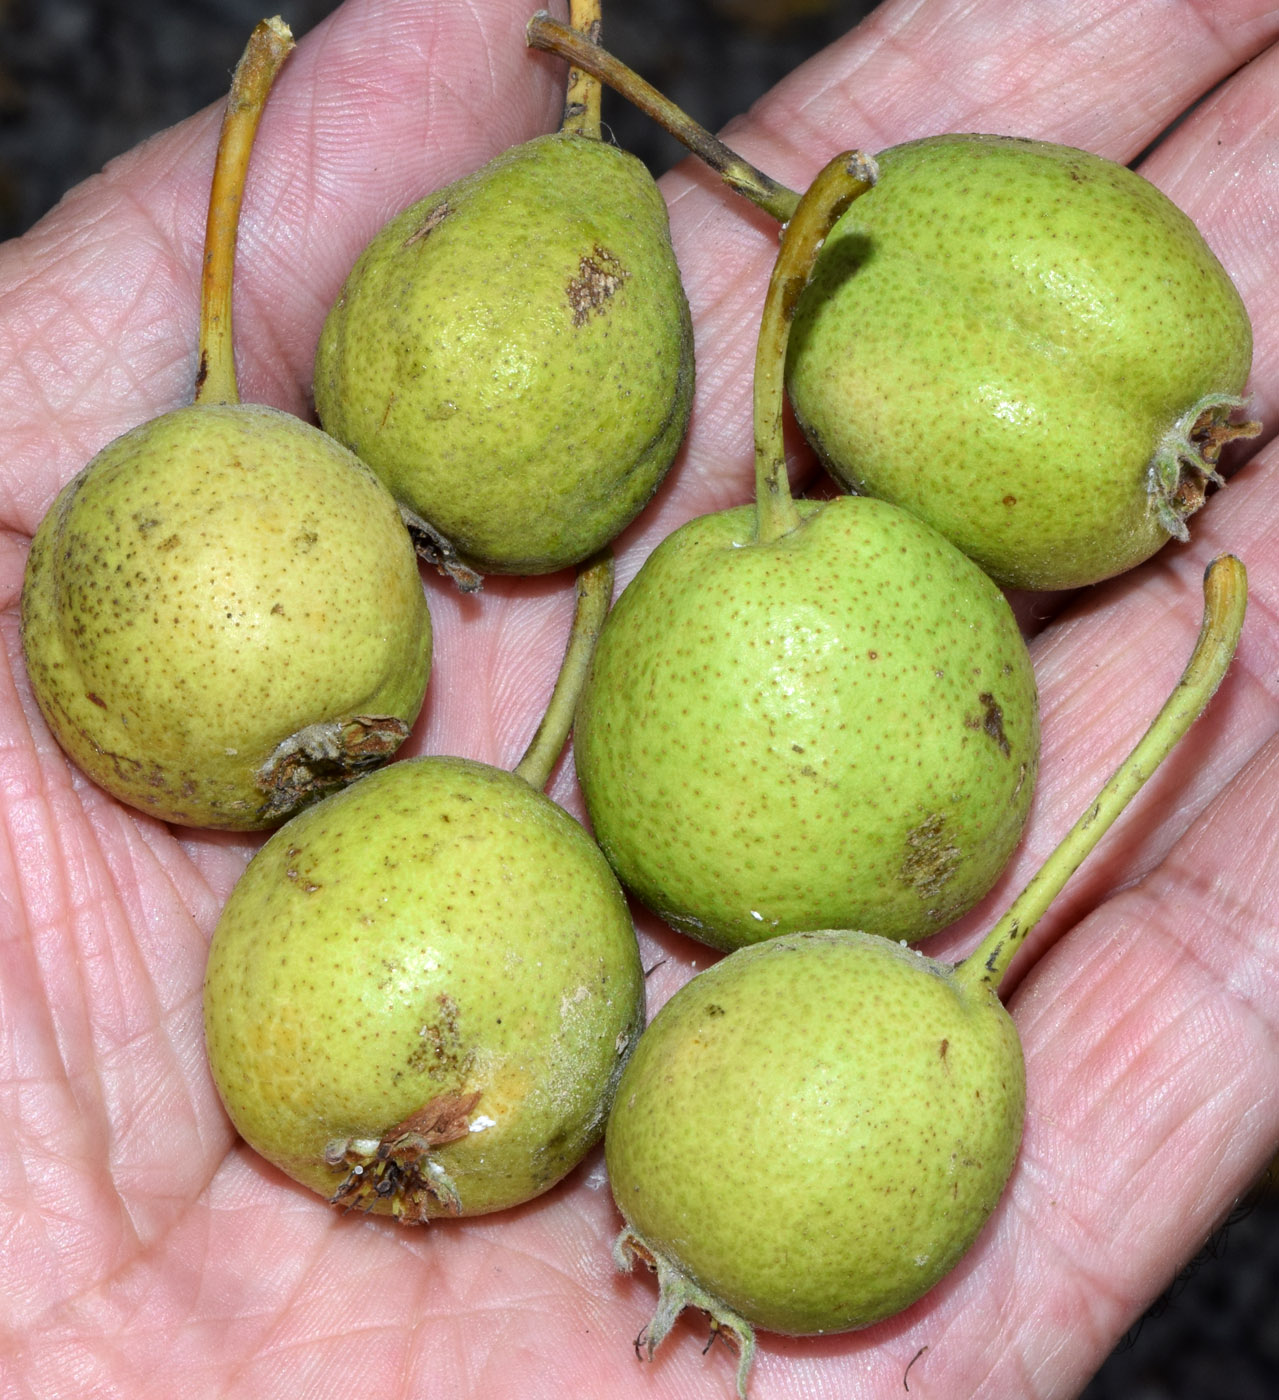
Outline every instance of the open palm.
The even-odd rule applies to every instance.
[[[0,597],[5,665],[0,680],[0,1388],[5,1394],[103,1396],[687,1397],[730,1393],[732,1361],[699,1353],[696,1319],[681,1325],[651,1367],[630,1349],[656,1296],[649,1280],[615,1275],[607,1245],[618,1224],[597,1153],[562,1186],[514,1213],[417,1229],[331,1211],[236,1142],[203,1062],[200,999],[205,950],[221,905],[257,840],[168,828],[119,806],[67,765],[29,695],[18,639],[17,606],[29,538],[57,490],[108,438],[190,396],[201,236],[218,114],[207,111],[115,163],[0,253]],[[933,948],[956,956],[1043,857],[1151,716],[1189,653],[1206,559],[1229,547],[1249,564],[1252,604],[1237,662],[1212,709],[1072,884],[1023,954],[1013,1007],[1027,1047],[1030,1122],[1009,1194],[961,1268],[905,1315],[861,1334],[805,1342],[764,1337],[753,1383],[756,1398],[900,1395],[943,1396],[1070,1396],[1260,1169],[1279,1139],[1279,509],[1273,484],[1279,462],[1269,431],[1191,533],[1134,574],[1075,598],[1019,598],[1040,679],[1045,733],[1041,786],[1023,847],[997,892]],[[802,187],[830,154],[946,130],[997,130],[1059,140],[1131,161],[1200,95],[1216,88],[1141,167],[1196,219],[1239,286],[1255,323],[1254,412],[1279,416],[1279,285],[1271,268],[1279,220],[1279,11],[1259,0],[1139,7],[1100,0],[896,0],[774,90],[728,136],[775,177]],[[299,46],[278,83],[258,139],[240,242],[237,324],[243,396],[306,412],[312,350],[327,306],[361,245],[396,208],[558,121],[562,66],[523,47],[529,0],[349,0]],[[666,486],[618,547],[623,582],[662,535],[692,514],[747,498],[751,482],[749,370],[776,228],[695,168],[664,181],[697,329],[699,387],[689,443]],[[555,672],[570,610],[571,579],[493,582],[469,599],[428,578],[438,646],[430,696],[410,748],[513,763],[531,733]],[[641,919],[653,1008],[711,953]],[[551,793],[580,814],[569,765],[560,765]]]

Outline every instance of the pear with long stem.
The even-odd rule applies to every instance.
[[[958,917],[988,890],[1016,845],[1030,803],[1038,757],[1037,701],[1029,656],[1006,600],[981,570],[932,529],[898,507],[868,498],[794,500],[787,479],[782,427],[782,375],[790,314],[835,213],[872,187],[873,163],[843,156],[825,168],[787,226],[763,311],[755,371],[756,502],[691,520],[661,543],[621,595],[603,630],[579,709],[574,742],[577,770],[595,835],[626,886],[674,927],[723,950],[806,927],[866,926],[896,938],[920,938]]]
[[[786,381],[797,418],[824,465],[842,486],[904,505],[940,530],[1005,586],[1039,589],[1075,587],[1117,574],[1147,559],[1170,539],[1189,539],[1188,518],[1202,505],[1227,442],[1259,433],[1259,423],[1238,420],[1253,349],[1249,317],[1228,275],[1190,220],[1150,183],[1128,168],[1072,147],[1002,136],[947,133],[905,143],[879,153],[880,181],[836,226],[796,311]],[[721,174],[727,184],[782,222],[789,218],[799,196],[745,161],[606,51],[540,13],[528,25],[529,43],[557,53],[614,86]]]
[[[438,1216],[488,1214],[549,1190],[599,1139],[617,1080],[644,1022],[643,976],[627,903],[607,863],[581,826],[542,792],[567,736],[582,676],[612,592],[611,555],[581,567],[573,631],[544,720],[514,772],[459,757],[429,756],[396,762],[300,814],[272,836],[249,864],[229,898],[212,938],[204,990],[206,1038],[213,1077],[234,1125],[258,1153],[335,1205],[422,1224]]]
[[[404,508],[426,551],[465,589],[477,588],[485,573],[539,574],[576,564],[610,541],[644,507],[671,465],[686,432],[693,387],[692,323],[671,244],[666,206],[641,162],[601,138],[599,82],[573,73],[561,129],[510,148],[479,170],[433,193],[393,218],[362,251],[325,322],[316,354],[314,391],[320,422],[374,467]],[[570,22],[582,32],[599,33],[599,0],[572,0]]]
[[[195,402],[145,423],[109,443],[58,495],[33,538],[22,592],[22,639],[34,696],[59,743],[85,773],[114,796],[162,820],[198,826],[249,829],[278,824],[296,810],[389,757],[408,734],[423,701],[431,660],[431,626],[413,545],[392,496],[357,458],[314,426],[272,407],[239,402],[232,344],[231,296],[236,236],[250,152],[270,86],[293,44],[287,27],[275,18],[256,26],[234,75],[217,149],[205,240]]]

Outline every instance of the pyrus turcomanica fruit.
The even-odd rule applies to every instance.
[[[879,154],[880,181],[835,227],[798,306],[789,349],[787,385],[797,417],[830,472],[845,488],[898,503],[932,524],[1005,586],[1048,590],[1090,584],[1141,563],[1171,538],[1188,539],[1185,521],[1202,503],[1224,441],[1256,426],[1233,423],[1251,363],[1251,326],[1239,293],[1191,220],[1152,184],[1122,165],[1071,147],[1003,136],[947,134],[906,143]]]

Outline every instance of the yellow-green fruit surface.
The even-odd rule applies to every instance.
[[[697,517],[663,541],[624,591],[604,625],[575,721],[576,766],[595,835],[625,885],[673,926],[715,947],[730,949],[786,932],[819,927],[864,927],[895,938],[920,938],[958,917],[992,885],[1018,841],[1035,783],[1039,736],[1035,682],[1026,648],[1005,599],[981,570],[926,524],[877,499],[849,497],[801,505],[803,524],[774,542],[756,544],[754,506]]]
[[[317,351],[314,392],[321,423],[371,465],[401,502],[445,536],[466,561],[481,572],[541,574],[579,562],[614,537],[651,497],[682,442],[691,405],[693,374],[691,322],[671,244],[665,203],[642,163],[616,147],[578,135],[553,133],[512,148],[476,172],[431,195],[390,221],[361,254],[325,323]]]
[[[627,1222],[647,1246],[752,1325],[796,1336],[867,1326],[910,1305],[946,1274],[973,1242],[1001,1195],[1018,1151],[1026,1099],[1021,1049],[1013,1022],[988,987],[969,992],[952,979],[950,968],[891,941],[863,933],[822,932],[790,935],[737,952],[689,981],[653,1018],[622,1078],[606,1135],[606,1161],[614,1198]]]
[[[375,476],[340,444],[293,416],[259,405],[195,405],[163,415],[113,440],[61,491],[36,532],[26,568],[22,598],[22,639],[33,692],[58,742],[85,773],[114,796],[164,820],[197,826],[247,829],[277,824],[298,807],[387,754],[406,735],[422,704],[431,662],[431,626],[416,557],[395,503]]]
[[[215,1082],[235,1126],[251,1146],[293,1178],[332,1200],[350,1171],[325,1159],[334,1143],[378,1142],[434,1104],[465,1106],[460,1135],[415,1164],[417,1186],[442,1171],[455,1188],[462,1215],[496,1211],[538,1195],[564,1176],[599,1139],[618,1076],[643,1023],[643,976],[625,898],[596,846],[568,814],[513,773],[461,759],[432,757],[392,763],[296,817],[271,837],[247,868],[226,904],[211,944],[204,993],[206,1040]],[[440,1199],[420,1191],[359,1200],[360,1206],[414,1221],[451,1212]]]
[[[891,500],[920,514],[1005,585],[1039,589],[1078,586],[1118,573],[1151,556],[1170,536],[1159,509],[1161,490],[1175,516],[1187,514],[1201,499],[1199,478],[1182,499],[1174,449],[1171,482],[1155,481],[1157,455],[1189,434],[1206,404],[1226,412],[1247,381],[1253,347],[1249,320],[1237,291],[1191,221],[1151,184],[1125,167],[1073,148],[1007,137],[945,134],[883,151],[878,185],[851,206],[830,234],[794,319],[786,380],[797,416],[830,472],[846,488]]]

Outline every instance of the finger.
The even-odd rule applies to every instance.
[[[1272,269],[1276,234],[1274,162],[1279,129],[1274,93],[1279,89],[1279,48],[1271,47],[1251,61],[1164,138],[1140,167],[1141,172],[1191,215],[1238,287],[1253,324],[1254,344],[1249,413],[1263,422],[1263,436],[1246,445],[1254,449],[1274,435],[1279,417],[1279,290]]]
[[[1210,6],[1188,0],[1164,6],[1157,25],[1131,7],[1093,0],[1077,5],[1042,5],[1023,1],[891,0],[874,11],[867,22],[784,80],[731,131],[778,169],[778,179],[805,181],[818,150],[833,154],[854,143],[875,150],[901,140],[942,131],[1002,131],[1072,144],[1129,162],[1195,100],[1274,40],[1279,28],[1272,6],[1247,0]]]

